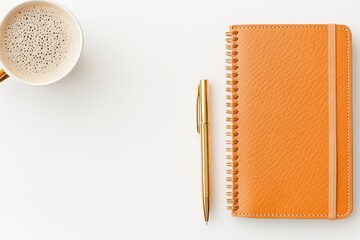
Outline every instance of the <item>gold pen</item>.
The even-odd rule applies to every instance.
[[[210,182],[209,175],[210,153],[210,120],[209,97],[209,87],[208,80],[200,80],[198,86],[197,105],[196,109],[197,127],[197,131],[201,136],[201,160],[202,182],[202,195],[204,216],[206,225],[209,219],[210,203]]]

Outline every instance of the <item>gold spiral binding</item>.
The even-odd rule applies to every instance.
[[[238,186],[237,181],[239,180],[238,157],[237,150],[238,152],[238,140],[235,139],[238,135],[238,124],[237,124],[239,113],[237,109],[238,104],[237,100],[239,96],[238,95],[238,90],[239,90],[237,86],[238,82],[238,65],[237,67],[238,60],[237,56],[238,54],[237,50],[238,46],[237,39],[238,41],[237,32],[238,31],[226,32],[226,55],[227,57],[226,62],[227,64],[226,69],[228,72],[226,75],[226,89],[227,93],[226,99],[229,101],[225,104],[227,109],[226,112],[227,116],[226,120],[228,123],[226,127],[227,130],[226,135],[229,138],[225,141],[228,146],[226,149],[227,154],[226,157],[227,161],[226,166],[227,167],[226,172],[227,176],[226,181],[232,183],[227,185],[228,192],[227,193],[227,202],[228,204],[227,209],[233,211],[233,212],[239,209],[238,202]]]

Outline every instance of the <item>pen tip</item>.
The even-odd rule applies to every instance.
[[[206,221],[206,227],[208,225],[208,221]]]

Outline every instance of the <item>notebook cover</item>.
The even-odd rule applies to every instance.
[[[328,57],[328,25],[233,25],[227,34],[228,62],[228,101],[229,124],[228,157],[229,204],[233,216],[266,218],[329,218],[329,132]],[[336,218],[347,218],[352,211],[352,39],[350,29],[343,25],[335,25],[336,77],[336,144],[337,150],[336,167]]]

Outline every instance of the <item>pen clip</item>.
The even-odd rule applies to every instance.
[[[200,113],[199,109],[200,105],[200,82],[198,85],[197,97],[196,108],[196,118],[197,132],[200,133],[200,126],[199,121],[200,117]]]

